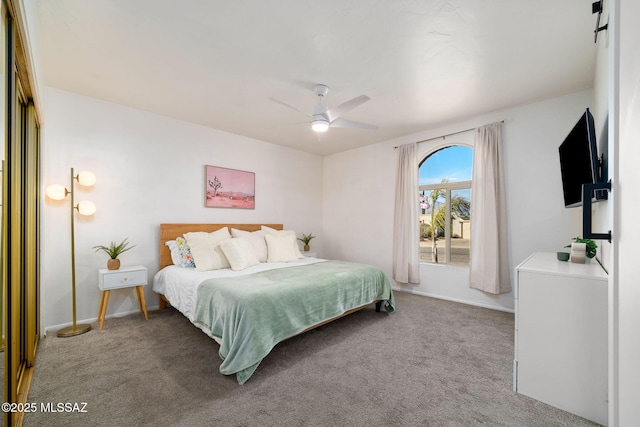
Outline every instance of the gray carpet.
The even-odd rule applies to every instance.
[[[74,338],[61,338],[51,335],[41,341],[28,402],[87,402],[86,413],[26,413],[24,426],[395,426],[588,426],[594,423],[512,392],[512,371],[514,318],[511,314],[403,293],[396,291],[397,312],[391,315],[366,309],[312,331],[279,344],[261,364],[252,378],[243,386],[238,385],[234,376],[224,376],[219,373],[218,346],[174,309],[150,313],[149,322],[139,315],[107,320],[103,331],[95,330]]]

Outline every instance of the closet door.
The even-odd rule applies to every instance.
[[[5,342],[7,333],[5,328],[6,324],[6,277],[5,273],[6,267],[6,260],[5,256],[7,249],[6,231],[7,185],[6,156],[7,145],[6,141],[7,135],[7,95],[6,97],[7,83],[6,72],[8,67],[6,61],[7,55],[6,48],[7,42],[6,38],[7,28],[7,13],[4,1],[0,5],[0,77],[0,128],[0,201],[1,205],[0,210],[0,315],[0,359],[2,366],[0,373],[2,380],[4,400],[6,402],[6,364],[7,346]]]
[[[33,367],[35,360],[35,354],[39,333],[39,267],[40,263],[39,232],[40,215],[39,207],[40,193],[39,189],[40,173],[40,158],[39,133],[34,106],[31,102],[24,106],[24,124],[25,132],[22,142],[24,146],[24,157],[25,169],[23,177],[24,181],[24,215],[25,221],[24,228],[24,280],[22,287],[24,296],[21,301],[21,324],[25,326],[21,333],[25,351],[24,362],[27,367]]]
[[[5,3],[2,1],[2,22],[3,28],[2,35],[3,39],[2,74],[3,101],[2,105],[3,175],[2,238],[2,271],[3,303],[2,307],[3,323],[4,364],[3,368],[4,402],[14,402],[16,397],[17,383],[14,366],[16,362],[12,349],[12,344],[14,332],[11,321],[13,304],[12,286],[10,270],[14,267],[10,255],[14,248],[11,243],[10,235],[13,231],[10,219],[13,215],[12,207],[15,200],[10,190],[13,185],[12,178],[13,157],[14,153],[11,142],[13,138],[13,105],[11,93],[14,87],[13,59],[13,46],[11,42],[11,20]],[[4,425],[12,425],[13,416],[9,413],[4,413]]]
[[[21,53],[17,32],[10,14],[6,13],[3,1],[3,22],[5,26],[6,48],[3,81],[6,82],[3,106],[5,113],[3,148],[2,227],[2,266],[4,347],[4,402],[19,403],[26,401],[28,384],[35,358],[35,352],[39,336],[39,245],[40,153],[38,120],[31,98],[27,72],[19,65],[25,61],[20,59]],[[14,412],[4,413],[4,425],[18,425],[21,414]]]

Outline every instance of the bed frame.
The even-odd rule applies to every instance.
[[[283,230],[283,224],[192,224],[174,223],[172,224],[160,224],[160,240],[159,244],[160,256],[160,269],[173,264],[171,259],[170,250],[165,244],[168,240],[174,240],[178,237],[182,237],[186,232],[213,232],[225,227],[238,229],[251,232],[261,230],[262,225],[278,230]],[[367,304],[362,306],[349,310],[341,315],[311,327],[301,333],[311,330],[342,317],[364,308],[370,304]],[[159,306],[160,310],[164,309],[169,302],[162,294],[159,294]],[[379,312],[381,307],[381,301],[375,301],[376,307],[376,312]]]

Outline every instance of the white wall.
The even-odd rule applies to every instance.
[[[564,209],[557,148],[592,101],[592,91],[583,91],[565,96],[479,116],[444,127],[326,157],[324,161],[324,180],[323,229],[325,257],[367,262],[381,267],[391,278],[392,265],[393,213],[396,161],[394,146],[428,139],[504,119],[503,135],[508,212],[511,271],[533,251],[558,251],[571,242],[571,238],[581,234],[581,222],[580,209]],[[468,268],[426,264],[421,266],[421,284],[417,286],[396,285],[397,289],[505,310],[514,310],[513,293],[494,296],[468,288]],[[419,152],[424,153],[442,144],[441,139],[419,144]],[[448,143],[469,142],[469,132],[446,138]]]
[[[616,126],[616,110],[612,102],[616,96],[616,87],[612,84],[616,66],[614,60],[611,34],[611,30],[616,24],[610,20],[610,13],[609,2],[604,2],[601,22],[609,22],[609,31],[598,32],[597,49],[597,58],[595,71],[594,88],[593,112],[598,140],[598,150],[600,154],[605,154],[606,169],[604,178],[612,180],[615,186],[617,137],[614,133]],[[616,274],[617,262],[613,245],[605,240],[599,240],[600,260],[609,273],[608,294],[608,426],[618,426],[617,417],[618,394],[617,389],[618,377],[616,356],[617,348],[613,349],[617,331],[612,320],[616,317],[617,307],[614,279]],[[593,204],[593,232],[599,232],[614,231],[614,223],[616,191],[609,192],[609,198],[606,202]]]
[[[616,425],[623,426],[640,425],[640,343],[638,328],[640,324],[640,281],[638,274],[638,243],[640,239],[640,222],[637,215],[640,210],[640,168],[638,164],[640,157],[640,30],[636,20],[640,13],[640,3],[636,0],[614,0],[614,29],[616,33],[617,51],[615,77],[614,105],[618,106],[614,136],[619,137],[616,149],[616,172],[613,178],[613,189],[615,206],[614,231],[614,256],[617,255],[617,270],[614,265],[613,293],[615,311],[612,317],[614,337],[613,344],[617,347],[613,354],[618,357],[612,373],[615,377],[613,394],[618,398],[617,407],[619,413],[614,413]]]
[[[97,213],[91,218],[76,216],[77,320],[96,319],[100,300],[96,270],[106,265],[106,255],[94,253],[93,246],[127,238],[137,246],[120,257],[123,265],[142,264],[148,268],[150,281],[158,269],[159,223],[282,223],[288,228],[317,235],[312,249],[322,255],[322,157],[113,104],[46,87],[45,107],[47,119],[42,129],[42,186],[59,183],[69,186],[71,168],[95,172],[97,184],[88,190],[76,186],[76,202],[85,199],[97,204]],[[46,327],[59,326],[71,322],[70,236],[69,201],[57,202],[44,198],[42,205],[42,272],[41,289],[42,325]],[[206,164],[256,172],[256,208],[251,210],[204,208],[204,168]],[[132,290],[120,290],[111,294],[107,315],[138,311]],[[157,299],[149,284],[144,291],[149,307],[157,306]]]

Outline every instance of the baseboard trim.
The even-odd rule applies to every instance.
[[[45,326],[42,331],[42,336],[46,337],[49,332],[54,333],[61,329],[72,325],[72,322],[62,324]],[[137,313],[141,313],[139,309],[135,309],[125,312],[121,312],[110,314],[105,317],[105,321],[109,319],[127,316],[133,314]],[[89,318],[81,320],[77,320],[76,324],[90,324],[97,323],[97,316],[95,317]],[[156,311],[159,309],[159,306],[157,305],[147,307],[147,312]]]
[[[503,307],[471,301],[459,299],[427,292],[410,290],[405,289],[396,287],[393,287],[393,290],[428,297],[450,301],[464,304],[474,306],[500,311],[511,313],[515,313],[515,310]]]

